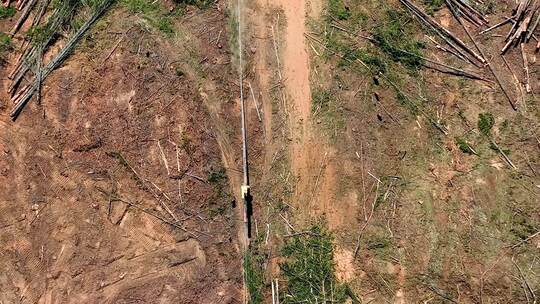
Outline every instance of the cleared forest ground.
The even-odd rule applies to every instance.
[[[462,42],[469,49],[456,51],[431,27],[425,26],[405,1],[351,1],[331,0],[270,3],[261,0],[252,6],[254,32],[252,42],[267,51],[256,63],[267,62],[259,80],[267,89],[273,112],[266,165],[276,173],[262,176],[265,182],[260,188],[259,239],[255,243],[261,267],[269,271],[259,291],[269,296],[279,280],[280,300],[285,303],[300,301],[355,301],[370,303],[532,303],[538,292],[539,252],[539,151],[538,132],[539,122],[538,97],[540,86],[535,20],[538,15],[535,2],[520,13],[519,3],[491,2],[482,5],[472,4],[489,24],[475,25],[460,18],[473,38],[473,42],[444,1],[414,1],[415,7]],[[532,38],[521,46],[514,44],[501,56],[512,21],[480,34],[509,15],[531,16]],[[308,58],[309,84],[301,82],[305,58],[298,57],[301,36]],[[298,26],[298,14],[305,15],[306,26]],[[308,117],[301,111],[310,105]],[[327,239],[334,244],[329,248],[324,245]],[[311,92],[308,100],[300,93]]]
[[[444,303],[536,303],[540,296],[540,86],[539,45],[540,1],[497,1],[427,0],[163,1],[118,0],[84,35],[73,53],[41,83],[41,99],[34,95],[14,123],[9,114],[20,98],[13,89],[13,69],[25,46],[48,33],[23,26],[13,38],[8,35],[23,10],[0,10],[2,68],[0,72],[0,245],[0,301],[7,303]],[[250,175],[253,199],[252,238],[248,249],[242,244],[240,91],[243,86],[247,111]],[[48,63],[89,15],[85,11],[59,28],[52,45],[44,52],[43,61]],[[18,90],[37,80],[39,62],[31,62]],[[239,38],[242,42],[242,66],[239,60]]]
[[[227,176],[228,167],[222,153],[225,131],[215,117],[229,113],[236,118],[234,99],[230,94],[227,20],[224,15],[225,8],[221,2],[203,9],[178,4],[123,1],[116,4],[94,25],[62,66],[51,74],[43,84],[40,105],[33,98],[14,123],[8,115],[12,106],[7,90],[11,81],[7,78],[21,50],[26,28],[12,39],[1,70],[0,159],[0,287],[0,303],[240,303],[242,298],[241,256],[237,236],[235,202]],[[9,30],[22,12],[3,20],[0,27]],[[48,50],[52,56],[64,41],[60,36],[58,44]],[[234,138],[234,132],[225,133]]]

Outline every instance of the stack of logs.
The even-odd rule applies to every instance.
[[[528,0],[520,0],[513,11],[513,15],[509,18],[507,20],[513,24],[506,38],[507,43],[502,50],[503,55],[510,47],[519,45],[523,48],[523,44],[529,42],[533,36],[535,31],[538,27],[540,20],[540,1]],[[540,48],[540,41],[535,37],[537,43],[536,48],[537,52]],[[536,21],[532,22],[534,17]]]
[[[103,0],[93,8],[90,16],[80,28],[65,35],[67,37],[59,51],[44,65],[43,61],[44,55],[55,43],[57,34],[63,28],[63,24],[76,14],[79,7],[67,2],[69,1],[56,3],[55,8],[49,9],[51,0],[20,0],[14,5],[20,12],[18,19],[9,34],[16,37],[32,14],[32,21],[28,25],[30,30],[38,28],[36,35],[21,35],[22,41],[19,53],[8,76],[11,81],[8,87],[8,92],[14,105],[10,115],[15,120],[32,97],[36,95],[39,103],[41,96],[41,86],[44,79],[66,59],[70,52],[94,22],[101,16],[114,0]],[[9,5],[11,0],[4,4]]]
[[[520,48],[524,74],[523,83],[527,93],[532,93],[529,72],[529,59],[527,55],[526,46],[530,41],[536,41],[532,51],[538,52],[540,48],[540,42],[535,33],[539,27],[540,19],[540,0],[517,0],[510,16],[490,27],[487,17],[478,9],[483,3],[478,0],[444,0],[445,4],[456,19],[467,35],[468,39],[473,43],[474,47],[470,47],[460,38],[442,25],[410,0],[399,0],[403,5],[425,26],[439,37],[449,47],[439,47],[455,56],[480,68],[487,66],[493,75],[500,88],[508,100],[513,109],[517,110],[516,104],[507,91],[503,82],[484,52],[482,47],[471,32],[465,22],[478,29],[485,28],[477,34],[481,35],[508,24],[512,25],[505,38],[503,47],[500,53],[503,61],[512,74],[516,78],[504,55],[514,48]]]

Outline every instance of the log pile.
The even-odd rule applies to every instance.
[[[484,49],[488,47],[478,42],[475,36],[485,34],[504,26],[510,25],[510,29],[501,43],[502,47],[500,54],[502,61],[506,63],[505,66],[514,77],[516,76],[504,56],[513,49],[519,50],[523,72],[523,79],[519,81],[519,85],[523,85],[527,93],[532,93],[531,80],[529,69],[530,61],[528,53],[533,52],[539,53],[540,42],[536,34],[540,27],[540,0],[516,0],[510,14],[501,21],[491,26],[487,16],[482,11],[483,2],[479,0],[444,0],[447,7],[456,19],[466,34],[467,38],[474,47],[468,46],[466,42],[455,33],[444,27],[411,0],[400,0],[401,4],[409,10],[421,24],[437,35],[443,44],[449,47],[440,47],[462,60],[480,67],[487,67],[493,75],[494,79],[514,110],[518,110],[517,103],[505,87],[505,83],[490,61],[486,57]],[[480,32],[475,33],[469,29],[468,24]],[[521,87],[517,90],[519,95]]]
[[[501,52],[504,54],[508,51],[511,46],[517,46],[530,41],[533,36],[535,31],[538,27],[540,20],[540,1],[530,0],[520,0],[514,9],[512,15],[508,20],[513,23],[513,25],[508,33],[506,37],[506,43]],[[537,51],[540,47],[540,40],[536,47]]]
[[[115,0],[102,0],[91,6],[86,6],[79,1],[22,0],[15,2],[16,9],[20,11],[17,21],[10,32],[11,36],[21,37],[20,31],[27,25],[28,29],[21,45],[20,52],[13,65],[8,77],[11,81],[8,87],[8,92],[14,105],[10,114],[14,121],[32,97],[36,95],[39,103],[41,95],[41,85],[46,78],[54,69],[58,68],[67,57],[86,32],[102,15]],[[69,27],[69,23],[75,15],[80,16],[82,10],[90,11],[81,17],[86,20],[80,28],[76,29]],[[52,54],[51,59],[44,63],[44,56],[55,44],[59,43],[58,36],[67,37],[62,42],[63,46],[58,50],[56,54]],[[29,23],[30,15],[33,19]],[[12,1],[7,1],[6,6]]]
[[[469,22],[477,27],[488,26],[489,22],[486,17],[469,3],[467,3],[471,1],[457,0],[446,0],[447,5],[452,5],[460,15]],[[479,1],[473,1],[474,3],[479,4]]]
[[[444,27],[433,18],[409,0],[400,0],[400,2],[406,6],[418,19],[422,23],[431,30],[433,31],[455,51],[458,57],[464,59],[478,66],[477,61],[481,63],[481,64],[485,63],[485,59],[474,50],[470,47],[457,36]]]

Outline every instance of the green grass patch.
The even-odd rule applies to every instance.
[[[329,0],[328,7],[328,11],[330,15],[340,20],[346,20],[350,18],[352,14],[350,9],[344,4],[343,0]]]
[[[2,33],[0,33],[0,53],[3,52],[10,50],[12,46],[11,42],[11,38],[9,35]]]
[[[462,138],[460,137],[456,137],[455,140],[457,146],[463,153],[470,154],[475,154],[473,150],[469,144]]]
[[[519,213],[514,214],[511,219],[510,231],[514,236],[518,240],[522,240],[526,239],[530,236],[537,232],[540,228],[540,227],[536,225],[529,215]]]
[[[350,45],[346,44],[342,44],[336,43],[335,45],[341,56],[338,60],[337,65],[343,68],[348,66],[358,60],[362,61],[367,65],[375,72],[386,73],[388,64],[382,56],[381,56],[364,48],[360,48]]]
[[[162,9],[161,5],[156,2],[157,1],[143,0],[122,0],[122,4],[128,8],[131,12],[136,13],[149,14],[153,14]]]
[[[224,180],[226,180],[227,177],[225,169],[222,167],[218,167],[220,168],[212,168],[209,173],[207,178],[208,182],[213,183],[218,183]]]
[[[332,96],[330,92],[328,91],[324,91],[320,90],[313,93],[312,100],[312,112],[321,111],[319,110],[325,111],[329,108],[332,101]]]
[[[231,210],[229,207],[230,206],[230,202],[234,200],[228,190],[229,186],[226,171],[220,164],[214,164],[209,167],[208,171],[207,180],[212,186],[212,195],[208,199],[206,206],[208,206],[209,217],[213,218],[219,215],[228,217]]]
[[[45,47],[50,45],[61,36],[68,37],[77,32],[88,19],[92,15],[106,3],[106,0],[72,0],[66,1],[54,0],[46,10],[52,12],[45,22],[39,25],[29,28],[25,33],[26,38],[35,46],[40,47]]]
[[[0,6],[0,19],[13,17],[16,13],[16,9],[13,7],[8,7]]]
[[[426,11],[430,14],[432,14],[437,11],[441,9],[444,4],[444,0],[423,0],[423,2],[426,7]]]
[[[181,3],[188,5],[192,5],[196,6],[200,8],[206,8],[210,6],[210,5],[216,1],[212,0],[180,0],[180,4]]]
[[[317,121],[322,124],[324,130],[330,138],[335,138],[338,131],[343,129],[345,125],[344,118],[338,100],[334,97],[334,93],[330,91],[322,89],[317,89],[312,92],[312,114],[317,117]]]
[[[248,301],[249,304],[259,304],[264,303],[264,298],[263,293],[265,285],[264,284],[264,276],[263,274],[261,257],[250,253],[244,255],[243,263],[245,284],[249,294]]]
[[[491,113],[485,112],[487,113],[480,113],[479,115],[478,124],[478,128],[482,134],[486,136],[490,136],[491,132],[492,127],[493,128],[495,121],[494,117]]]
[[[416,38],[419,29],[415,26],[412,17],[403,10],[397,10],[388,5],[372,3],[364,6],[354,7],[353,12],[373,11],[378,13],[370,15],[371,21],[364,26],[356,22],[353,18],[342,21],[340,25],[351,33],[366,31],[370,31],[373,38],[371,42],[363,44],[349,34],[342,31],[330,31],[324,30],[324,43],[329,52],[324,52],[327,60],[337,54],[337,66],[344,70],[349,67],[362,73],[372,76],[382,74],[393,83],[390,87],[394,89],[397,102],[407,108],[414,116],[421,114],[428,118],[430,122],[440,129],[445,129],[444,123],[436,120],[424,107],[425,98],[411,98],[406,95],[408,85],[411,81],[411,77],[416,77],[423,64],[423,51],[425,47],[424,43]],[[331,95],[314,92],[312,113],[320,110],[323,114],[325,109],[331,110],[336,94]],[[328,0],[330,13],[344,7],[342,1]],[[321,30],[328,28],[334,20],[327,20],[324,29],[321,25]],[[340,111],[327,111],[326,114],[340,114]],[[345,120],[334,119],[338,123]],[[338,115],[332,118],[340,118]]]
[[[0,64],[1,66],[4,62],[6,54],[12,49],[12,42],[11,37],[5,34],[0,32]]]
[[[501,151],[507,155],[507,156],[511,154],[511,150],[509,149],[504,148],[499,145],[499,147],[498,147],[492,142],[490,142],[489,147],[491,149],[496,152],[499,152]],[[500,148],[500,151],[499,150]]]
[[[424,43],[416,38],[420,30],[415,24],[411,16],[403,10],[394,8],[390,5],[378,2],[368,3],[364,5],[356,5],[352,10],[372,12],[369,16],[369,22],[357,23],[354,18],[340,22],[340,26],[348,31],[327,31],[335,20],[326,20],[325,26],[320,26],[320,30],[324,33],[324,43],[328,52],[324,53],[325,59],[330,61],[333,56],[337,57],[337,66],[344,70],[350,68],[361,74],[372,76],[383,74],[388,81],[384,81],[383,85],[392,89],[395,93],[395,98],[397,102],[405,107],[415,116],[422,115],[426,117],[432,125],[441,131],[446,132],[445,122],[437,120],[430,110],[427,104],[429,92],[426,88],[422,88],[425,92],[418,97],[412,96],[410,89],[418,76],[420,70],[424,63],[423,57]],[[318,105],[332,104],[332,99],[339,99],[339,94],[330,95],[332,98],[322,95],[320,99],[316,91],[313,96],[314,107],[312,112],[317,109]],[[372,38],[369,42],[359,41],[358,37],[354,37],[349,33],[363,32],[372,32]],[[329,0],[329,8],[342,3]],[[345,121],[344,116],[336,122]],[[330,113],[340,114],[339,110]]]
[[[425,46],[423,42],[415,39],[414,36],[416,31],[411,27],[406,25],[410,22],[410,16],[401,11],[392,10],[388,10],[384,19],[379,26],[375,26],[373,35],[375,42],[382,52],[386,54],[393,60],[402,64],[411,71],[417,71],[421,66],[423,61],[420,57]]]
[[[509,121],[506,119],[500,124],[499,129],[502,132],[504,132],[509,130]]]
[[[47,25],[41,25],[43,26],[39,26],[31,27],[29,30],[25,32],[26,37],[30,40],[31,40],[34,45],[41,45],[45,43],[53,34],[54,36],[54,31]]]
[[[231,10],[228,17],[229,43],[229,49],[231,52],[231,58],[233,66],[239,69],[244,68],[240,66],[240,53],[239,51],[240,47],[239,42],[239,38],[238,40],[240,34],[239,29],[239,22],[237,13]]]
[[[150,26],[158,30],[164,34],[169,36],[174,34],[173,17],[183,11],[182,9],[178,9],[172,12],[168,12],[159,2],[147,0],[122,0],[122,4],[132,13],[141,14],[143,19],[147,21]]]
[[[325,229],[319,226],[314,226],[309,229],[309,233],[297,235],[292,237],[287,240],[282,250],[285,261],[280,266],[287,283],[280,295],[281,303],[345,303],[346,299],[350,297],[349,290],[346,285],[337,282],[334,272],[332,237]]]
[[[218,216],[222,216],[226,214],[227,208],[224,206],[219,206],[214,208],[213,208],[209,210],[209,216],[212,220],[213,219]]]
[[[392,244],[391,240],[385,235],[374,235],[369,238],[369,239],[367,243],[367,249],[374,252],[377,256],[386,257],[388,254],[389,249],[391,248]]]

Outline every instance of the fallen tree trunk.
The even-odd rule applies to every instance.
[[[75,46],[86,32],[99,18],[114,1],[115,0],[105,0],[103,4],[95,9],[95,11],[91,18],[84,23],[80,28],[68,41],[64,47],[60,51],[40,72],[41,76],[34,80],[29,89],[29,91],[24,94],[12,110],[10,114],[11,117],[14,121],[19,115],[39,87],[40,83],[45,80],[48,75],[55,69],[60,66],[69,55]]]

